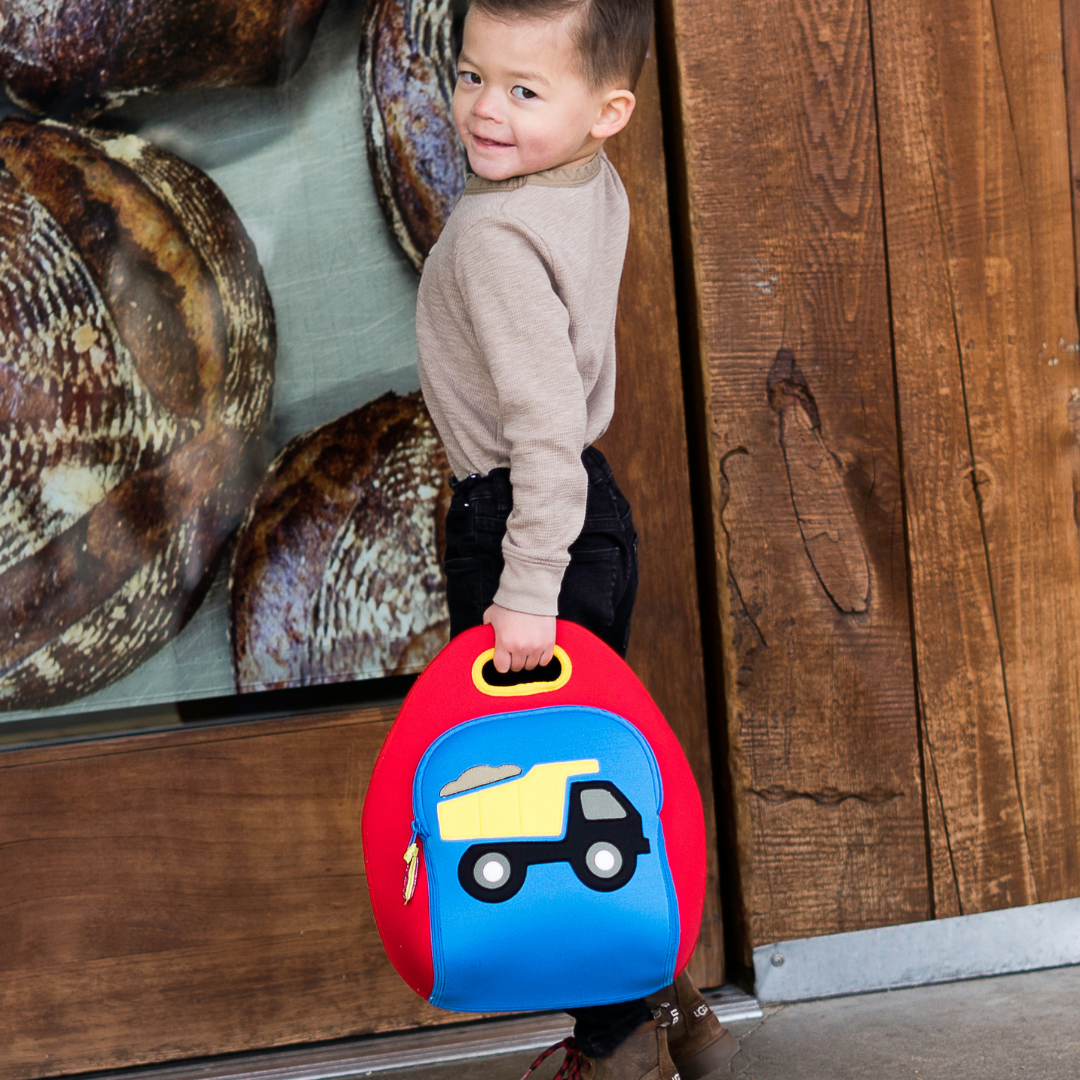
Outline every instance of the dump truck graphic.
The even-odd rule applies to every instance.
[[[613,891],[624,886],[634,875],[639,855],[650,853],[649,841],[644,838],[640,814],[613,782],[597,780],[572,782],[569,787],[570,812],[566,814],[567,782],[571,777],[599,773],[601,764],[595,759],[538,763],[522,777],[518,766],[473,766],[441,791],[460,792],[474,777],[481,787],[444,799],[436,805],[440,838],[445,841],[479,840],[465,851],[458,865],[458,878],[465,891],[478,900],[494,904],[508,900],[522,888],[530,864],[567,862],[581,882],[595,891]],[[518,779],[497,780],[512,775]]]

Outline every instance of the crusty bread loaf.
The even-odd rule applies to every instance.
[[[360,51],[360,69],[369,164],[382,211],[395,236],[412,265],[419,270],[464,188],[466,157],[455,131],[451,110],[455,68],[451,39],[452,24],[449,0],[370,0]]]
[[[85,118],[125,98],[143,93],[209,87],[270,85],[289,77],[304,61],[326,0],[127,0],[123,4],[112,0],[0,0],[0,78],[14,99],[32,111],[56,116]]]
[[[239,532],[230,579],[230,635],[237,691],[262,690],[420,670],[447,640],[448,622],[441,559],[443,521],[450,496],[447,458],[418,392],[404,397],[389,393],[348,414],[289,442],[273,463]]]
[[[56,124],[0,121],[0,710],[58,705],[104,686],[135,668],[179,630],[201,600],[215,560],[257,481],[256,442],[269,410],[275,345],[273,311],[253,246],[222,193],[203,173],[132,136],[113,137]]]

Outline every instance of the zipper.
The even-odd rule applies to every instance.
[[[405,877],[403,887],[403,903],[408,904],[415,892],[418,876],[420,856],[423,838],[423,833],[419,824],[414,819],[409,844],[404,854],[404,859],[406,866]]]

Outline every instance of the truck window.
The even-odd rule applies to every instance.
[[[609,790],[602,788],[584,788],[580,794],[581,804],[584,817],[588,820],[603,820],[620,819],[626,817],[626,812]]]

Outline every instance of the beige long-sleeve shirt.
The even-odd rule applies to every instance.
[[[613,414],[615,382],[615,312],[629,225],[628,199],[615,169],[602,152],[585,165],[496,181],[472,177],[424,266],[416,309],[420,378],[425,401],[445,445],[452,471],[459,478],[508,466],[515,500],[503,544],[505,564],[495,602],[507,609],[554,616],[570,544],[579,536],[584,519],[588,483],[580,452],[604,432]]]

